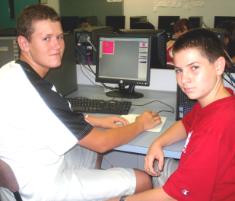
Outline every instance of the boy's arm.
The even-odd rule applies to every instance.
[[[136,137],[143,132],[156,126],[160,124],[161,120],[160,116],[156,113],[152,112],[145,112],[136,118],[136,119],[134,123],[130,123],[130,124],[115,128],[109,129],[100,129],[94,128],[83,138],[79,141],[80,145],[94,151],[98,152],[103,153],[123,144],[125,144],[132,140]]]
[[[186,138],[187,136],[185,128],[181,120],[180,120],[178,121],[177,121],[170,127],[161,135],[154,141],[154,144],[159,144],[161,147],[169,145]]]
[[[156,139],[150,147],[147,154],[145,158],[145,170],[151,175],[155,176],[159,176],[159,172],[156,172],[154,169],[154,165],[153,165],[155,160],[158,160],[158,167],[159,171],[163,171],[164,159],[163,147],[169,145],[186,138],[187,136],[186,131],[183,124],[181,120],[179,120],[170,127],[161,135]]]
[[[126,126],[129,122],[124,118],[118,116],[112,115],[114,116],[99,116],[85,115],[85,120],[93,126],[95,127],[104,128],[115,128],[123,126]]]

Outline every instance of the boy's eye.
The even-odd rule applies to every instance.
[[[45,41],[49,41],[50,39],[50,37],[44,37],[43,40]]]
[[[175,72],[177,73],[181,73],[183,71],[181,69],[177,68],[175,68]]]
[[[60,38],[63,39],[64,39],[64,35],[60,35]]]
[[[196,65],[192,65],[194,66],[191,66],[191,68],[193,71],[199,68],[200,67]]]
[[[63,40],[64,39],[64,35],[60,35],[56,38],[59,40]]]

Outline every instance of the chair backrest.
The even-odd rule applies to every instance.
[[[14,195],[16,200],[18,201],[22,201],[22,199],[19,193],[19,185],[13,171],[9,165],[4,161],[0,159],[0,187],[3,187],[9,189]]]

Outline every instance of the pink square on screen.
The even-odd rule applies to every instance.
[[[115,45],[114,41],[103,41],[102,44],[102,50],[103,54],[114,54],[114,51]]]

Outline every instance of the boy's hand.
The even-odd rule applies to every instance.
[[[150,175],[155,176],[160,176],[160,172],[163,170],[164,160],[164,154],[162,150],[162,148],[156,141],[151,145],[145,158],[145,167],[144,167],[146,172]]]
[[[145,131],[149,129],[151,129],[155,127],[161,123],[161,117],[158,115],[159,114],[151,111],[147,111],[143,113],[137,117],[135,122],[143,125],[143,130],[145,130]]]

